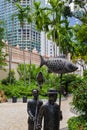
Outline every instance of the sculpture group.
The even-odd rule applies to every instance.
[[[57,90],[55,89],[49,89],[47,93],[48,97],[48,101],[45,103],[43,103],[40,99],[39,101],[38,95],[39,97],[39,93],[37,89],[33,89],[32,91],[33,99],[32,98],[29,102],[28,100],[27,107],[27,111],[29,116],[28,119],[28,130],[41,130],[41,129],[43,125],[43,130],[59,130],[59,121],[62,120],[62,113],[59,108],[59,106],[56,102],[57,98]],[[44,117],[44,122],[42,125],[42,120]]]
[[[62,111],[60,110],[61,100],[61,93],[60,91],[59,93],[60,97],[59,95],[59,104],[56,103],[58,93],[56,89],[51,89],[53,88],[49,89],[47,93],[48,97],[48,101],[44,104],[41,100],[40,101],[38,97],[39,95],[39,91],[37,89],[33,89],[32,91],[33,99],[28,102],[27,105],[27,111],[29,116],[28,121],[28,130],[41,130],[43,127],[43,130],[59,130],[60,120],[62,120]],[[79,68],[72,63],[68,61],[67,60],[67,59],[59,57],[51,59],[46,60],[45,58],[44,60],[42,56],[40,56],[41,60],[40,68],[41,67],[44,65],[46,65],[48,68],[50,72],[61,74],[60,83],[60,90],[61,92],[62,75],[62,74],[67,73],[73,72],[74,71],[78,69]],[[42,73],[40,72],[37,77],[38,82],[38,86],[41,88],[42,86],[42,82],[43,84],[44,80]],[[44,118],[43,125],[42,123],[43,117]]]

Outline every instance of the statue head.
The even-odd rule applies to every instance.
[[[36,98],[37,100],[39,92],[38,89],[34,89],[32,90],[32,94],[35,100]]]
[[[57,98],[57,94],[58,94],[57,90],[53,88],[49,89],[47,93],[49,98],[49,101],[52,102],[56,102]]]

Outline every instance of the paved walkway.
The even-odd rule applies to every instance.
[[[66,128],[62,128],[61,130],[68,130],[67,126]]]
[[[27,111],[27,103],[22,103],[22,101],[20,102],[14,103],[10,102],[4,103],[0,103],[0,130],[25,130],[29,129],[27,127],[27,120],[28,116]],[[63,130],[67,130],[66,128],[67,126],[67,121],[70,117],[74,116],[74,114],[70,112],[70,107],[69,103],[71,102],[72,98],[73,97],[68,97],[67,100],[62,100],[61,104],[61,108],[63,115],[63,119],[60,124],[60,129]],[[65,129],[63,129],[64,127]]]

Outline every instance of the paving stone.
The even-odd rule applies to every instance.
[[[60,129],[63,130],[68,130],[67,126],[66,128]]]
[[[23,103],[22,101],[16,102],[18,103],[13,103],[10,101],[5,103],[0,103],[0,130],[28,130],[27,119],[28,119],[27,108],[27,103]],[[76,114],[73,114],[70,110],[71,107],[69,103],[71,102],[72,98],[71,96],[69,97],[65,100],[62,100],[61,104],[61,108],[63,115],[63,119],[60,123],[60,129],[63,130],[69,130],[65,127],[67,127],[67,122],[69,118],[75,115]],[[43,101],[46,102],[46,101],[47,100]]]

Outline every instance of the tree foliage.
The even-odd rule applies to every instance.
[[[0,67],[4,68],[2,67],[6,65],[5,59],[6,61],[5,57],[6,59],[6,52],[5,54],[3,50],[5,46],[5,43],[3,42],[2,41],[4,34],[4,30],[2,26],[2,21],[0,21]]]
[[[73,41],[74,45],[74,49],[73,53],[74,51],[73,56],[72,58],[77,60],[78,59],[82,59],[86,61],[87,63],[87,50],[86,52],[87,48],[87,43],[86,45],[87,41],[87,32],[86,34],[87,28],[87,8],[86,1],[84,0],[77,0],[73,1],[74,3],[74,11],[72,12],[72,16],[78,20],[79,24],[77,23],[74,25],[73,30],[74,35],[73,39],[74,43]],[[71,0],[70,3],[72,2]]]
[[[31,16],[29,12],[30,10],[30,6],[27,5],[26,7],[23,7],[19,4],[21,3],[16,2],[15,5],[17,9],[18,10],[16,14],[13,14],[13,18],[16,17],[18,17],[18,19],[20,22],[21,27],[23,28],[23,27],[25,23],[25,20],[26,18],[29,23],[33,22],[32,21],[32,20]]]
[[[40,2],[38,2],[34,1],[34,9],[32,12],[30,6],[28,6],[25,8],[20,5],[20,0],[13,1],[16,6],[18,10],[18,15],[17,13],[18,18],[21,22],[21,24],[22,28],[26,18],[30,24],[33,20],[35,22],[36,26],[36,28],[40,31],[45,31],[48,37],[48,39],[50,39],[58,45],[56,46],[59,46],[61,51],[66,54],[69,53],[71,53],[72,57],[75,58],[75,56],[79,58],[79,57],[85,59],[86,55],[86,44],[82,44],[85,43],[86,43],[87,37],[86,38],[87,22],[87,9],[86,5],[85,0],[77,0],[73,1],[75,5],[74,6],[74,11],[72,12],[70,8],[70,4],[72,3],[72,0],[66,0],[62,1],[58,0],[48,0],[48,6],[42,7]],[[68,19],[69,17],[73,17],[72,16],[76,18],[81,21],[81,24],[79,25],[75,24],[77,25],[73,27],[70,27]],[[32,19],[31,17],[32,15]],[[84,52],[83,50],[84,48]]]
[[[73,48],[72,39],[73,34],[70,27],[69,26],[68,17],[71,17],[71,12],[69,6],[66,6],[64,1],[56,0],[52,1],[54,0],[48,0],[49,6],[43,7],[40,6],[40,2],[36,2],[34,3],[35,9],[35,21],[37,29],[39,29],[41,31],[45,31],[48,37],[48,39],[50,39],[56,43],[57,45],[58,46],[59,46],[61,51],[63,51],[66,55],[69,52],[73,53],[71,52],[73,51],[72,48]]]
[[[87,88],[86,81],[82,82],[78,88],[74,91],[74,95],[72,104],[73,104],[76,110],[80,112],[84,115],[84,113],[86,117],[87,115],[87,108],[86,110],[87,104]],[[77,103],[77,101],[78,101],[78,102]]]

